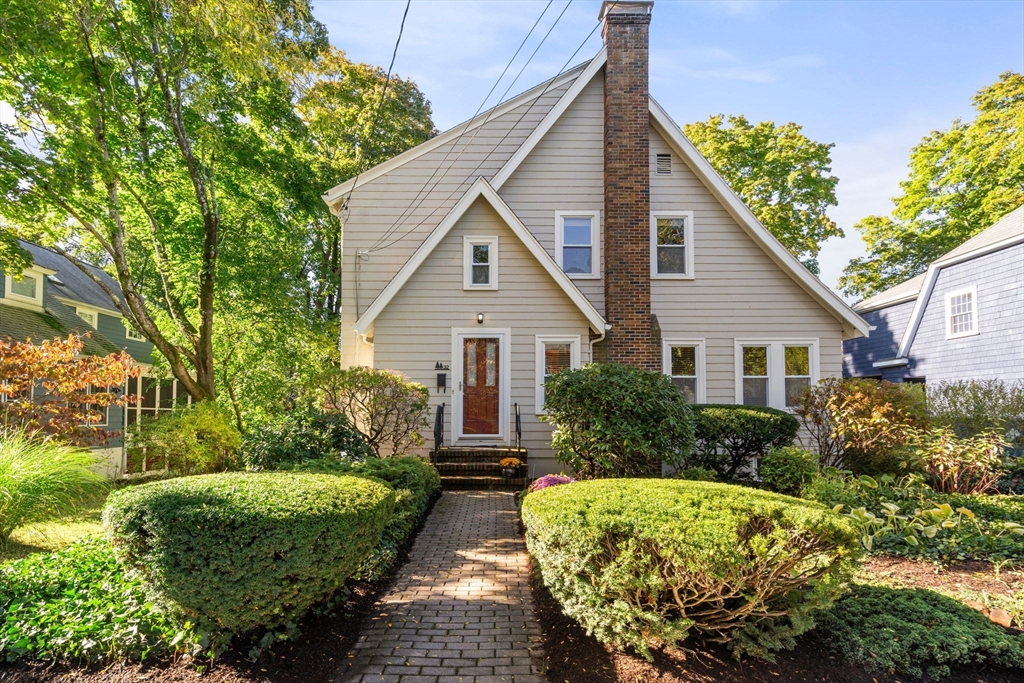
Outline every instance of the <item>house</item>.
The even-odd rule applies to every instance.
[[[844,341],[843,371],[846,377],[868,377],[898,382],[932,382],[981,379],[1024,380],[1024,206],[1019,207],[982,232],[930,264],[926,272],[856,304],[853,308],[872,326],[868,336]]]
[[[143,376],[128,379],[124,392],[141,397],[135,404],[124,407],[112,406],[106,408],[102,427],[109,431],[119,432],[146,416],[155,416],[172,409],[177,402],[189,400],[176,381],[152,377],[153,345],[125,322],[108,295],[82,268],[99,278],[110,289],[120,295],[120,288],[115,279],[101,269],[84,263],[75,264],[57,252],[22,240],[19,244],[31,254],[33,264],[21,273],[20,280],[0,268],[0,339],[37,342],[76,334],[83,335],[83,354],[99,356],[126,350],[143,368]],[[144,467],[144,463],[134,463],[130,468],[122,441],[118,440],[96,450],[102,458],[104,472],[112,477],[120,476],[132,469]]]
[[[667,373],[692,401],[791,406],[798,391],[822,377],[842,374],[842,341],[868,332],[866,323],[792,256],[759,222],[648,93],[648,30],[653,2],[605,2],[601,9],[605,47],[590,60],[328,191],[323,198],[344,226],[341,356],[343,366],[364,365],[397,370],[430,387],[432,406],[444,408],[437,435],[449,447],[523,447],[529,450],[530,476],[561,470],[550,447],[551,426],[542,422],[545,378],[562,369],[596,361],[622,362]]]

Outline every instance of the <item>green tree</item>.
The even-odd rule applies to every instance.
[[[325,29],[312,18],[308,0],[103,0],[0,0],[0,99],[13,106],[17,123],[0,127],[0,217],[17,229],[46,231],[49,245],[68,256],[75,249],[102,256],[123,290],[123,300],[110,291],[112,305],[157,347],[173,375],[196,400],[214,398],[217,370],[214,357],[215,312],[220,301],[266,301],[299,287],[293,275],[300,272],[305,234],[293,229],[294,216],[314,213],[319,200],[308,191],[312,176],[292,151],[304,141],[304,128],[294,109],[293,77],[326,45]],[[108,287],[83,268],[103,289]]]
[[[761,223],[813,272],[818,273],[817,257],[822,242],[831,237],[843,237],[843,232],[826,214],[828,207],[838,204],[834,192],[839,179],[831,175],[830,149],[835,145],[812,141],[802,133],[802,127],[792,122],[779,126],[769,120],[751,125],[744,116],[725,116],[718,113],[706,121],[683,125],[683,132],[750,208]]]
[[[890,216],[868,216],[854,226],[861,232],[869,252],[866,257],[851,260],[840,279],[840,286],[846,294],[867,297],[924,272],[928,264],[988,227],[1005,214],[1024,203],[1024,75],[1006,71],[995,83],[980,90],[972,100],[978,116],[971,122],[954,120],[949,130],[932,132],[911,150],[908,179],[900,183],[902,194],[894,199],[895,208]]]

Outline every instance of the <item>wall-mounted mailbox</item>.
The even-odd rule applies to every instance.
[[[447,372],[437,372],[437,392],[446,392],[447,388]],[[435,363],[435,370],[448,370],[451,368],[439,361]]]

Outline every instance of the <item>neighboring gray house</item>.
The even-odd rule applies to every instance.
[[[856,304],[853,308],[872,326],[869,336],[844,341],[844,375],[848,377],[869,377],[898,382],[906,381],[927,382],[981,379],[1024,380],[1024,206],[1020,206],[977,235],[931,264],[926,272]]]
[[[341,364],[394,369],[429,387],[432,407],[446,406],[436,432],[446,445],[495,453],[518,444],[517,413],[533,476],[561,469],[550,448],[551,426],[542,422],[545,379],[554,372],[602,359],[664,371],[692,401],[757,404],[789,409],[804,386],[842,372],[842,341],[866,333],[868,325],[778,242],[727,185],[648,92],[648,26],[653,2],[619,2],[602,5],[605,46],[596,57],[328,191],[323,198],[343,224]],[[468,454],[434,454],[459,459],[441,473],[487,471]]]
[[[152,365],[153,345],[126,324],[106,293],[76,265],[58,253],[23,240],[20,245],[31,254],[33,264],[23,272],[20,281],[0,268],[0,338],[38,343],[48,339],[66,338],[71,334],[90,334],[83,341],[85,355],[106,355],[126,350],[143,368],[143,376],[129,379],[124,389],[128,394],[140,396],[140,401],[124,408],[109,406],[100,425],[109,431],[119,432],[143,416],[155,416],[172,408],[178,400],[189,401],[175,381],[159,379],[148,375]],[[125,474],[128,465],[121,442],[117,440],[99,451],[103,453],[105,473],[113,477]],[[87,265],[88,269],[114,291],[121,292],[118,283],[102,269]]]

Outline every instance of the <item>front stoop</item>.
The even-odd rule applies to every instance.
[[[441,477],[442,487],[449,490],[519,490],[525,487],[529,481],[526,477],[504,478],[501,473],[500,460],[509,457],[516,457],[524,463],[528,462],[527,449],[510,447],[443,447],[431,451],[431,461],[437,469]]]

